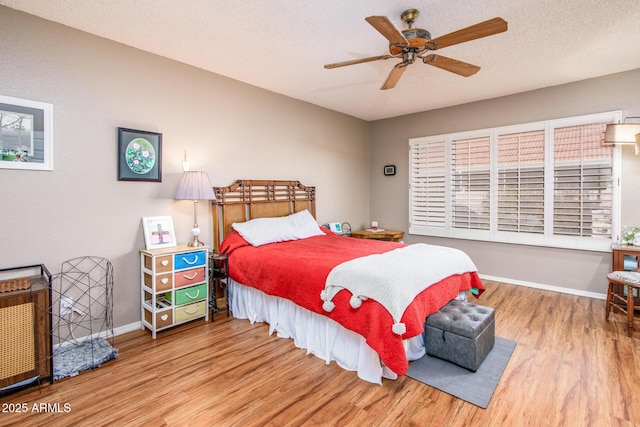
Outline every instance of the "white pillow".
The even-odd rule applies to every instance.
[[[232,228],[238,232],[247,242],[254,246],[258,246],[270,243],[302,239],[310,237],[324,234],[313,217],[307,209],[288,216],[282,217],[258,218],[242,223],[233,223]]]

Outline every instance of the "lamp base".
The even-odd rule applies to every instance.
[[[197,224],[198,223],[195,223],[191,231],[193,237],[191,241],[188,244],[189,247],[198,247],[205,246],[205,244],[199,240],[198,235],[199,237],[200,231],[200,230]]]
[[[199,240],[198,239],[195,235],[194,238],[194,239],[187,244],[187,246],[192,247],[199,247],[206,246],[204,243]]]

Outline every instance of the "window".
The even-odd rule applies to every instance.
[[[619,152],[600,143],[606,124],[620,121],[620,111],[573,118],[452,134],[409,139],[410,171],[409,230],[412,234],[607,251],[617,229],[618,199],[616,180],[619,166]]]

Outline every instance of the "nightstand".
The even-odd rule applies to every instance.
[[[211,297],[209,301],[209,309],[212,315],[210,320],[214,321],[214,314],[227,309],[227,316],[229,316],[229,298],[227,285],[228,273],[228,255],[215,252],[211,252],[209,255],[209,283],[211,291]]]
[[[361,230],[351,232],[351,237],[365,239],[371,239],[387,241],[400,242],[404,236],[404,232],[400,231],[392,230],[381,230],[375,231]]]

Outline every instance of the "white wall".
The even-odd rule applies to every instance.
[[[623,117],[640,116],[640,69],[627,72],[509,96],[373,122],[371,126],[371,219],[379,221],[381,227],[408,231],[408,142],[409,138],[480,129],[616,110],[623,110]],[[405,241],[410,243],[421,242],[450,246],[465,250],[475,262],[481,274],[536,285],[564,288],[584,294],[604,294],[606,290],[605,274],[611,270],[611,252],[594,252],[461,240],[405,235]],[[622,184],[622,225],[640,225],[640,194],[637,190],[640,174],[640,156],[634,156],[633,147],[623,147]],[[391,177],[383,176],[384,164],[396,164],[397,174]]]
[[[227,186],[237,179],[275,179],[298,180],[317,189],[317,218],[321,223],[339,220],[363,225],[369,216],[368,153],[369,123],[276,94],[0,6],[0,95],[53,103],[54,171],[0,170],[1,195],[0,208],[0,269],[42,263],[55,273],[63,260],[88,255],[109,257],[115,267],[114,322],[117,327],[140,320],[139,262],[138,249],[144,247],[141,216],[172,215],[178,240],[186,243],[193,220],[193,202],[172,200],[182,171],[181,162],[186,149],[191,169],[208,171],[214,186]],[[163,135],[162,183],[117,181],[117,127],[159,132]],[[200,202],[198,218],[203,241],[212,242],[210,207]]]

